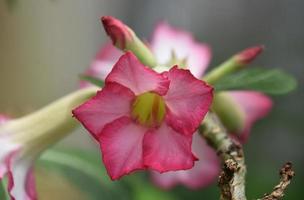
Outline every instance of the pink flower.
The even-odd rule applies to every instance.
[[[32,169],[32,162],[31,162],[33,158],[24,158],[22,154],[19,154],[20,150],[23,147],[19,144],[11,142],[9,138],[10,136],[3,133],[0,133],[0,181],[7,173],[8,177],[8,189],[11,200],[36,200],[36,193],[35,188],[34,175]],[[4,115],[0,115],[0,126],[8,122],[9,118]]]
[[[188,66],[188,68],[195,77],[200,78],[202,77],[210,62],[211,58],[211,51],[208,45],[196,41],[190,33],[170,26],[169,24],[162,22],[157,25],[152,37],[150,44],[151,49],[155,55],[160,66],[156,67],[162,71],[167,71],[172,64],[178,64],[183,67]],[[153,180],[162,187],[168,188],[180,183],[192,188],[196,188],[205,186],[215,181],[218,175],[220,168],[215,152],[206,145],[205,144],[204,140],[194,135],[192,150],[199,159],[193,168],[185,171],[168,172],[160,174],[156,172],[153,172]],[[257,120],[265,117],[272,107],[272,102],[270,98],[258,92],[248,91],[236,91],[232,92],[225,92],[225,95],[231,99],[237,108],[243,115],[243,128],[232,135],[237,135],[238,139],[243,142],[247,140],[252,126]],[[247,63],[253,60],[263,49],[260,45],[259,46],[245,50],[239,54],[239,60]],[[95,74],[95,76],[102,78],[105,76],[103,75]],[[103,65],[96,65],[96,68],[103,68]],[[113,63],[119,56],[112,59]],[[108,53],[112,52],[110,47]],[[199,143],[203,143],[205,145],[199,145]]]
[[[229,96],[235,103],[243,114],[244,118],[244,122],[243,129],[241,130],[237,133],[233,133],[233,135],[237,135],[237,137],[240,141],[241,143],[245,143],[248,139],[250,132],[251,128],[256,121],[265,117],[270,111],[272,107],[272,100],[268,97],[265,95],[259,92],[249,91],[233,91],[229,92],[225,92],[225,95]]]
[[[13,200],[36,200],[35,184],[32,170],[35,160],[39,157],[42,152],[71,132],[77,125],[71,114],[71,110],[88,98],[96,94],[96,87],[91,87],[89,88],[81,89],[62,98],[37,111],[16,119],[10,119],[4,115],[0,115],[0,181],[4,176],[8,176],[8,190],[9,194]]]
[[[77,108],[72,111],[74,115],[86,128],[100,144],[103,157],[103,161],[110,176],[114,180],[135,170],[148,168],[162,172],[192,168],[196,159],[191,150],[192,136],[200,124],[208,110],[212,100],[212,88],[196,78],[187,70],[178,69],[176,65],[167,72],[159,74],[140,63],[132,53],[128,52],[117,61],[112,70],[105,80],[105,87],[94,97]]]
[[[122,54],[123,56],[123,52],[117,49],[116,47],[109,43],[108,43],[103,46],[100,49],[93,60],[89,68],[86,70],[84,74],[87,75],[102,79],[104,80],[106,77],[110,72],[117,61]],[[80,83],[80,87],[82,88],[90,85],[92,85],[85,81],[81,81]]]
[[[162,174],[156,172],[152,172],[152,180],[158,185],[166,189],[168,189],[174,186],[179,183],[180,183],[188,187],[193,189],[207,186],[216,180],[215,177],[217,177],[219,173],[220,167],[220,163],[214,150],[206,144],[205,140],[197,132],[194,134],[192,148],[195,155],[197,155],[198,159],[193,168],[188,170],[181,170],[179,171],[162,173]]]
[[[185,31],[171,27],[170,25],[165,22],[160,22],[156,27],[152,36],[151,45],[152,50],[156,57],[159,64],[166,66],[172,60],[172,56],[176,56],[175,61],[185,61],[181,67],[187,66],[193,75],[198,78],[201,78],[211,60],[211,50],[207,44],[199,43],[195,40],[191,34]],[[180,64],[179,62],[174,64]],[[171,67],[170,65],[166,67]]]
[[[188,61],[186,64],[191,72],[198,78],[202,77],[211,59],[211,53],[207,45],[196,42],[190,33],[171,27],[167,24],[161,23],[157,27],[153,35],[151,47],[156,54],[158,59],[165,63],[171,59],[170,54],[173,50],[180,59],[183,58]],[[215,181],[219,173],[220,167],[216,154],[207,146],[199,143],[205,143],[200,137],[194,137],[193,142],[193,150],[199,158],[195,165],[192,169],[185,171],[170,172],[161,174],[154,172],[152,175],[154,181],[160,186],[164,188],[170,188],[180,183],[190,188],[204,187]],[[235,133],[242,142],[245,142],[249,136],[250,130],[254,122],[266,116],[272,106],[272,102],[270,98],[258,92],[246,91],[235,91],[233,92],[225,92],[225,94],[231,98],[241,113],[243,113],[244,119],[243,129],[239,133]],[[239,53],[239,60],[247,63],[254,59],[262,50],[262,46],[258,46]]]

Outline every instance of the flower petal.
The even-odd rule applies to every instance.
[[[8,169],[7,170],[7,165],[6,161],[12,152],[13,152],[20,148],[20,145],[15,144],[11,143],[8,139],[4,138],[2,139],[0,139],[0,179],[2,179],[5,174],[6,174]],[[0,135],[2,138],[1,134],[0,132]]]
[[[19,147],[19,145],[11,143],[8,136],[7,137],[7,133],[0,129],[0,138],[1,136],[0,143],[0,178],[1,180],[7,171],[7,167],[6,160],[10,153],[16,151]],[[0,126],[4,124],[8,121],[9,121],[9,117],[5,115],[1,115],[0,113]]]
[[[153,91],[161,95],[166,94],[169,86],[170,81],[165,77],[161,74],[156,73],[156,72],[140,63],[140,62],[133,53],[129,52],[120,57],[120,58],[113,68],[113,69],[106,79],[107,83],[111,82],[115,82],[127,87],[131,90],[137,95],[146,92]]]
[[[8,116],[1,114],[0,115],[0,125],[4,124],[6,122],[10,119]]]
[[[193,168],[188,170],[182,170],[174,172],[167,172],[162,174],[155,172],[152,173],[152,177],[154,182],[161,187],[167,189],[172,187],[180,183],[186,186],[191,189],[194,189],[207,186],[214,182],[219,174],[220,168],[220,164],[216,154],[214,150],[206,144],[205,140],[196,132],[193,137],[193,141],[192,148],[194,153],[198,156],[199,160],[195,164]]]
[[[168,108],[167,118],[166,119],[168,124],[173,127],[176,131],[181,132],[187,134],[192,134],[197,128],[203,119],[206,113],[207,113],[212,101],[212,93],[213,89],[204,82],[195,78],[188,70],[177,69],[177,67],[173,67],[168,73],[166,73],[170,81],[170,88],[167,93],[164,97],[166,104]]]
[[[8,189],[12,200],[37,200],[37,197],[35,187],[35,183],[34,176],[32,168],[33,159],[26,157],[22,157],[18,155],[19,151],[12,153],[8,161]]]
[[[110,122],[123,116],[129,116],[130,111],[131,103],[135,95],[127,88],[123,86],[116,83],[109,83],[92,98],[72,111],[74,116],[81,122],[92,135],[96,139],[98,140],[98,135],[102,130],[105,125]]]
[[[113,67],[116,62],[123,53],[123,52],[119,50],[114,46],[110,43],[105,44],[107,45],[102,46],[96,55],[89,68],[89,69],[86,70],[84,74],[92,76],[104,80],[108,74],[109,74]],[[89,83],[85,81],[81,81],[80,86],[83,87],[90,85]]]
[[[162,172],[185,169],[189,169],[193,167],[196,157],[192,154],[191,150],[192,136],[188,135],[181,134],[177,132],[170,127],[164,122],[159,128],[150,130],[145,134],[143,146],[144,152],[143,151],[144,159],[144,164],[151,169]]]
[[[168,23],[162,22],[157,25],[153,34],[152,38],[151,47],[156,57],[160,64],[164,65],[170,61],[172,54],[172,50],[179,60],[186,59],[187,61],[187,65],[192,74],[197,78],[201,78],[209,63],[211,59],[211,51],[208,45],[202,43],[198,43],[189,32],[178,29],[171,27]]]
[[[103,157],[103,161],[108,172],[112,180],[118,179],[122,176],[130,173],[135,170],[144,169],[142,151],[142,146],[144,135],[146,128],[140,126],[134,123],[130,118],[126,117],[122,117],[107,125],[105,127],[100,135],[100,141],[101,149]]]
[[[239,138],[242,142],[245,142],[249,136],[250,130],[254,122],[266,116],[270,111],[272,107],[272,100],[268,97],[267,96],[262,94],[262,93],[250,91],[236,91],[232,92],[227,92],[240,107],[241,109],[245,114],[245,122],[244,129],[241,134],[237,134]]]

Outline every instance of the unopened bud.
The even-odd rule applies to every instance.
[[[236,61],[240,63],[241,64],[248,64],[254,60],[255,60],[256,57],[264,50],[264,46],[262,45],[258,45],[260,46],[256,46],[249,48],[248,48],[242,51],[236,55],[235,56]]]
[[[248,48],[233,56],[229,59],[215,68],[203,77],[203,81],[204,80],[210,84],[213,84],[219,80],[223,77],[227,75],[235,72],[241,69],[245,66],[251,62],[263,51],[264,47],[261,45],[257,46]]]
[[[134,33],[129,27],[124,24],[119,20],[110,16],[103,16],[101,19],[103,26],[107,34],[111,39],[114,45],[118,48],[123,50],[126,48],[127,44],[128,43],[132,42]]]
[[[142,63],[151,67],[154,67],[156,64],[156,60],[153,54],[150,50],[136,35],[133,30],[126,25],[121,21],[113,17],[109,16],[103,16],[101,19],[102,23],[107,34],[111,39],[113,44],[114,45],[118,48],[124,51],[132,51]]]

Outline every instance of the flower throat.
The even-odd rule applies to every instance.
[[[155,93],[150,92],[146,92],[136,97],[136,98],[132,105],[132,110],[131,114],[133,118],[134,119],[139,123],[145,126],[151,127],[155,126],[159,126],[162,122],[165,116],[166,112],[165,105],[164,101],[162,97]]]

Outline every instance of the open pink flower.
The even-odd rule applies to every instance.
[[[170,25],[165,22],[160,22],[156,27],[152,36],[151,43],[151,48],[156,57],[159,64],[165,66],[169,63],[174,62],[180,62],[175,64],[181,65],[181,67],[187,67],[196,78],[201,78],[207,67],[211,59],[211,50],[207,44],[200,43],[196,41],[190,33],[176,28],[171,27]],[[170,65],[166,67],[171,67]]]
[[[198,78],[202,77],[210,62],[211,58],[211,51],[208,45],[196,41],[190,33],[173,27],[163,21],[157,25],[152,36],[150,44],[151,49],[155,55],[159,64],[158,68],[165,71],[173,64],[179,64],[179,66],[183,67],[187,66],[193,75]],[[199,137],[195,136],[193,140],[192,150],[199,159],[193,168],[185,171],[168,172],[160,174],[156,172],[153,172],[153,180],[159,185],[165,188],[171,187],[179,183],[183,184],[191,188],[196,188],[205,186],[215,181],[217,177],[220,167],[216,154],[205,144],[204,140]],[[254,122],[264,117],[270,110],[272,106],[272,101],[266,96],[260,93],[251,91],[236,91],[232,92],[225,92],[234,102],[239,111],[243,113],[244,119],[243,129],[232,135],[237,135],[241,142],[245,142],[249,136],[250,130]],[[241,61],[248,62],[261,51],[261,47],[257,48],[250,48],[250,51],[242,52],[243,57],[240,58]],[[92,74],[102,79],[104,75],[95,74]],[[113,63],[119,56],[115,56],[112,61]],[[98,65],[98,68],[103,68],[103,65]],[[111,48],[109,48],[108,53],[112,52]],[[199,145],[201,143],[204,145]]]
[[[173,67],[167,72],[159,74],[140,63],[132,53],[128,52],[117,61],[112,70],[105,80],[105,87],[94,97],[77,108],[72,111],[74,115],[89,131],[100,144],[104,163],[109,174],[112,179],[116,179],[135,170],[148,168],[162,172],[192,168],[196,159],[191,150],[192,136],[201,122],[208,110],[212,100],[212,88],[194,77],[188,70],[184,70]]]

